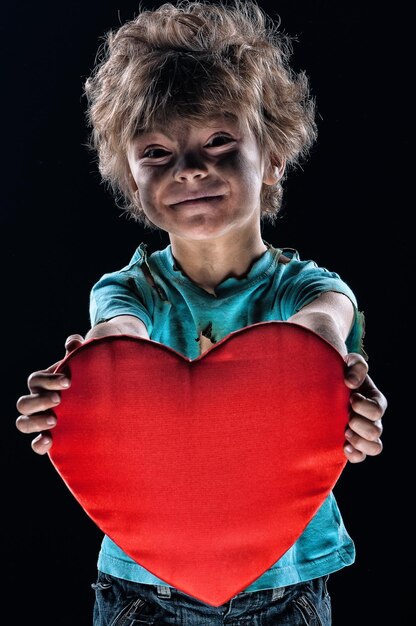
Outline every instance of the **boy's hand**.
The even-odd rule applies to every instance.
[[[372,380],[368,375],[368,365],[362,356],[356,353],[349,353],[345,358],[347,366],[345,382],[348,387],[355,390],[351,395],[351,407],[348,426],[345,433],[346,439],[344,450],[349,461],[353,463],[362,462],[367,456],[377,456],[382,450],[382,443],[380,438],[382,433],[382,418],[387,407],[387,401],[385,397],[377,388]]]
[[[16,421],[16,428],[23,433],[40,433],[32,442],[32,449],[37,453],[42,455],[48,452],[52,445],[52,437],[49,432],[56,424],[56,418],[53,410],[60,402],[61,392],[70,386],[70,380],[62,374],[53,374],[60,361],[46,369],[34,372],[28,378],[29,395],[21,396],[17,402],[17,410],[21,413]],[[146,327],[142,321],[133,316],[125,315],[113,318],[109,321],[98,324],[88,331],[85,338],[78,334],[70,335],[65,342],[66,356],[86,340],[120,334],[126,334],[143,338],[149,338]]]
[[[56,418],[52,409],[60,403],[60,392],[70,387],[70,379],[63,375],[53,373],[60,362],[56,362],[47,369],[34,372],[28,377],[28,387],[31,395],[21,396],[16,405],[18,410],[21,414],[16,421],[16,426],[21,433],[40,433],[32,442],[32,449],[37,453],[42,455],[48,452],[52,444],[52,437],[48,433],[56,424]],[[65,345],[67,355],[84,342],[82,335],[71,335],[66,340]]]

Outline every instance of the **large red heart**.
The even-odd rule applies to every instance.
[[[340,354],[316,333],[289,322],[263,322],[232,333],[194,361],[155,341],[125,336],[113,336],[90,340],[65,358],[58,370],[69,371],[73,384],[62,395],[50,458],[66,485],[96,525],[138,563],[169,584],[206,603],[218,607],[257,579],[295,542],[338,480],[346,461],[343,450],[344,432],[348,418],[349,392],[344,383],[344,362]]]

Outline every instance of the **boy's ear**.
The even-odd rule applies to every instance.
[[[280,159],[272,155],[269,160],[264,172],[263,183],[267,185],[274,185],[282,179],[284,172],[286,163],[285,159]]]

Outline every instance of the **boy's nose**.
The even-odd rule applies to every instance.
[[[177,166],[175,170],[175,178],[179,181],[183,182],[190,181],[197,179],[201,179],[206,177],[208,173],[208,169],[203,160],[194,155],[186,155],[177,161]]]

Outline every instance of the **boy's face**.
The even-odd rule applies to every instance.
[[[166,128],[157,128],[137,136],[128,147],[127,155],[131,173],[132,188],[137,192],[140,205],[150,222],[171,234],[185,239],[206,240],[219,237],[252,221],[258,227],[260,215],[260,196],[262,184],[274,184],[280,178],[277,169],[266,168],[257,142],[251,131],[229,118],[218,115],[201,124],[192,123],[186,119],[175,118]]]

